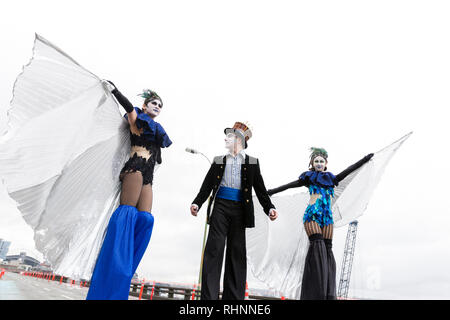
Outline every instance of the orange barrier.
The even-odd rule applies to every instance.
[[[140,300],[142,299],[142,295],[145,284],[145,277],[142,282],[139,296],[139,300]]]
[[[248,284],[248,283],[246,280],[246,285],[245,296],[245,300],[249,300]]]
[[[195,300],[195,294],[196,288],[196,284],[194,284],[193,292],[192,293],[191,300]]]
[[[155,285],[155,280],[153,283],[151,295],[150,300],[154,299],[153,298],[154,291]]]

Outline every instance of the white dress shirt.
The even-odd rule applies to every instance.
[[[221,186],[227,187],[235,189],[241,189],[241,165],[244,163],[246,154],[242,149],[236,156],[232,155],[229,151],[226,156],[226,163],[224,173],[220,185]]]

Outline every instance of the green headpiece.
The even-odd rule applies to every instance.
[[[311,153],[310,158],[311,160],[317,156],[321,156],[326,159],[327,159],[328,155],[327,151],[325,149],[321,148],[319,148],[311,147],[310,149]]]
[[[144,98],[146,102],[148,102],[157,99],[161,101],[161,107],[162,105],[162,100],[158,95],[157,93],[149,89],[143,89],[143,93],[138,95]]]

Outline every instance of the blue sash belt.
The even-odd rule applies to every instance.
[[[241,201],[242,198],[240,189],[236,189],[222,186],[220,186],[217,192],[216,197],[224,199],[237,201]]]

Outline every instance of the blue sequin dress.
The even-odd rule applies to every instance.
[[[303,223],[313,221],[317,223],[322,227],[333,224],[333,220],[331,208],[331,200],[334,195],[334,186],[337,185],[336,178],[332,173],[328,172],[307,171],[301,174],[299,178],[304,186],[308,186],[310,194],[319,194],[319,196],[314,204],[310,204],[306,209],[303,218]]]

